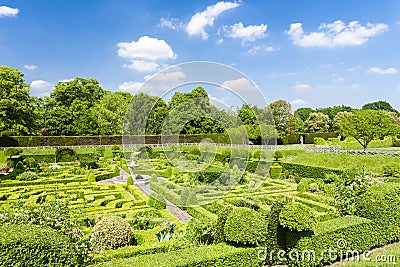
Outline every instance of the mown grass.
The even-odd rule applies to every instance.
[[[7,159],[5,155],[4,156],[4,151],[0,151],[0,163],[5,163]]]
[[[348,168],[355,168],[360,170],[365,169],[365,171],[371,171],[375,173],[382,173],[382,165],[389,163],[394,162],[400,163],[400,158],[391,157],[387,156],[377,156],[355,155],[338,154],[330,153],[302,153],[292,157],[285,157],[283,161],[307,165],[314,166],[321,166],[331,168],[345,169]]]

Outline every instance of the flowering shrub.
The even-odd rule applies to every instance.
[[[158,241],[163,242],[163,241],[167,241],[173,238],[174,234],[174,231],[176,227],[176,223],[171,224],[171,222],[172,221],[168,220],[165,225],[165,228],[164,228],[159,232],[156,234],[158,238]],[[160,223],[160,227],[162,228],[165,221],[164,221]]]

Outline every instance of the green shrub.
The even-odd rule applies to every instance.
[[[303,193],[308,191],[309,190],[309,186],[308,182],[306,178],[302,178],[304,179],[301,179],[297,187],[297,191],[300,193]]]
[[[131,176],[132,175],[128,176],[126,185],[129,186],[129,185],[133,185],[134,183],[133,177]]]
[[[319,187],[318,183],[312,182],[314,183],[310,183],[309,185],[309,189],[307,189],[311,192],[315,192],[319,191]]]
[[[233,209],[232,206],[228,205],[230,206],[224,206],[219,208],[218,212],[217,216],[218,214],[217,220],[215,224],[215,242],[217,243],[226,241],[225,240],[224,228],[229,215]]]
[[[95,169],[99,168],[99,166],[97,162],[98,161],[89,161],[79,160],[80,165],[81,167],[91,169]]]
[[[391,162],[391,163],[384,164],[382,167],[383,171],[383,175],[386,177],[400,177],[400,163],[395,162]]]
[[[161,210],[166,208],[166,202],[165,198],[160,195],[155,193],[151,193],[149,196],[148,203],[149,206]]]
[[[193,218],[189,220],[189,221],[186,228],[186,232],[185,237],[188,242],[194,244],[198,245],[202,245],[213,244],[215,238],[216,230],[214,226],[215,222],[207,218],[202,220],[195,218]]]
[[[270,168],[270,174],[271,178],[275,179],[279,179],[281,177],[282,171],[283,169],[281,165],[277,163],[274,163]]]
[[[277,161],[279,161],[282,157],[283,159],[283,154],[280,150],[276,150],[274,153],[274,160]]]
[[[261,215],[252,209],[240,207],[233,210],[228,216],[224,228],[225,240],[231,242],[246,245],[256,245],[265,241],[266,237],[266,223],[264,219],[260,216]]]
[[[187,205],[187,207],[196,206],[198,203],[196,192],[192,190],[189,195],[187,199],[186,207]]]
[[[21,154],[24,151],[20,148],[12,147],[7,148],[4,152],[4,155],[7,157],[17,156]]]
[[[303,178],[313,178],[315,179],[324,178],[326,174],[333,173],[340,175],[342,174],[344,170],[342,169],[336,169],[317,166],[312,166],[304,164],[293,163],[289,162],[280,162],[281,166],[283,167],[283,171],[287,171],[292,175],[297,176]]]
[[[16,180],[25,181],[30,181],[37,180],[39,178],[37,174],[35,172],[27,171],[28,172],[23,172],[23,173],[18,175],[16,178]]]
[[[190,192],[188,188],[186,187],[185,187],[181,190],[180,197],[180,207],[184,208],[187,207],[187,203]]]
[[[94,246],[97,251],[100,251],[108,249],[114,249],[125,246],[130,245],[134,241],[131,227],[129,223],[122,218],[117,216],[104,216],[100,221],[96,223],[92,230],[91,237],[94,243]]]
[[[289,229],[299,231],[312,230],[315,225],[315,219],[313,211],[308,207],[297,202],[288,202],[284,207],[279,215],[279,219],[280,225]]]
[[[30,266],[34,267],[45,266],[77,266],[79,263],[79,256],[76,251],[74,244],[70,242],[69,238],[59,232],[48,227],[42,226],[12,224],[0,226],[0,252],[1,266]]]
[[[315,137],[314,140],[314,144],[317,145],[326,145],[327,143],[325,139],[320,137]]]
[[[87,181],[90,183],[96,182],[96,179],[92,171],[89,171],[87,174]]]
[[[113,177],[116,177],[120,175],[120,170],[118,166],[116,165],[115,164],[113,171]]]

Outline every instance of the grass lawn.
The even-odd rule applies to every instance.
[[[377,266],[381,267],[385,266],[395,266],[400,264],[400,243],[395,243],[386,246],[382,248],[377,249],[371,254],[364,259],[361,255],[361,261],[352,261],[344,263],[343,262],[334,264],[330,267],[337,267],[341,266],[350,267],[366,267]]]
[[[345,169],[346,168],[355,168],[360,169],[364,166],[366,171],[371,171],[375,173],[382,173],[382,165],[392,162],[400,163],[400,158],[395,157],[383,156],[368,156],[339,154],[329,153],[302,153],[292,157],[287,157],[283,159],[283,161],[307,165],[316,166],[321,166],[331,168]]]
[[[7,158],[4,156],[4,151],[0,151],[0,163],[5,163]]]

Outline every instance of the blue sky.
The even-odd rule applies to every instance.
[[[121,90],[134,92],[148,77],[168,66],[193,61],[213,61],[235,67],[257,84],[268,102],[284,99],[292,103],[293,109],[304,106],[323,107],[342,104],[359,107],[368,102],[379,100],[387,100],[400,111],[400,0],[367,1],[307,0],[298,1],[280,0],[227,2],[209,1],[136,1],[124,0],[46,1],[42,0],[28,1],[0,1],[0,65],[9,65],[20,69],[25,75],[26,82],[30,84],[32,94],[40,96],[49,94],[56,82],[76,77],[97,78],[104,88],[111,91]],[[210,93],[228,104],[236,104],[210,87]]]

